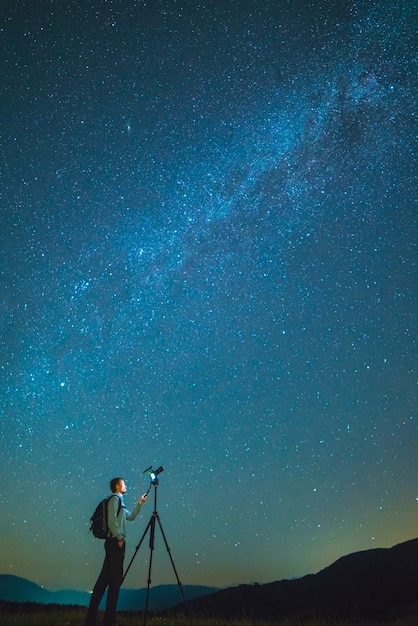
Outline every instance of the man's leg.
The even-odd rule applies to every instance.
[[[109,556],[110,567],[108,588],[105,612],[104,623],[107,626],[116,623],[116,612],[119,593],[123,578],[123,566],[125,551],[125,543],[120,548],[116,539],[108,539],[108,544],[107,553]]]
[[[106,543],[105,546],[106,553],[102,568],[98,578],[94,586],[89,605],[85,625],[96,625],[98,608],[110,579],[110,560]]]

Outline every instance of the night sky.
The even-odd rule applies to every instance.
[[[25,577],[50,589],[92,589],[103,557],[103,544],[89,534],[89,517],[115,475],[126,478],[128,509],[150,485],[146,467],[164,465],[157,490],[159,515],[182,583],[220,586],[277,580],[316,572],[348,552],[392,545],[417,536],[417,244],[416,139],[417,131],[415,2],[395,0],[336,2],[298,0],[3,0],[0,5],[1,65],[1,137],[0,234],[1,306],[0,573]],[[157,532],[152,585],[176,582],[161,535]],[[127,588],[146,587],[149,550],[147,543],[140,550],[125,582]],[[127,563],[153,511],[154,487],[149,502],[128,529]]]

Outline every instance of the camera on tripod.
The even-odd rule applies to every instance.
[[[136,555],[142,544],[144,539],[148,532],[150,533],[149,538],[150,555],[148,563],[148,578],[147,589],[143,614],[143,622],[142,626],[146,626],[148,611],[148,604],[151,581],[151,570],[152,566],[156,526],[159,526],[174,573],[176,577],[180,592],[182,596],[184,604],[188,612],[191,626],[192,626],[192,619],[182,587],[166,537],[163,530],[159,514],[157,512],[157,497],[158,475],[165,470],[161,465],[155,471],[150,465],[143,473],[149,475],[150,483],[146,494],[147,496],[154,485],[154,509],[150,519],[130,561],[123,575],[122,582],[124,581]]]
[[[151,484],[154,485],[158,485],[159,481],[157,477],[160,473],[164,471],[164,469],[161,465],[158,469],[154,470],[153,471],[152,466],[148,467],[143,473],[147,473],[150,479]]]

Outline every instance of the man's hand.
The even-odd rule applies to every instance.
[[[148,497],[147,494],[143,494],[145,495],[142,495],[140,499],[138,500],[138,504],[145,504],[143,503],[147,502]]]

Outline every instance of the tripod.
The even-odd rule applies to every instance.
[[[150,531],[149,545],[150,547],[150,553],[147,584],[146,598],[143,619],[143,626],[146,626],[147,621],[149,597],[149,593],[151,582],[151,577],[153,554],[154,548],[156,523],[158,523],[171,563],[174,573],[176,577],[178,586],[191,623],[192,624],[191,614],[190,613],[183,590],[165,534],[157,510],[157,490],[159,482],[154,473],[153,472],[151,482],[147,494],[147,496],[153,485],[154,489],[154,510],[148,523],[138,544],[123,576],[122,583],[123,583],[136,555],[137,554],[146,535]]]

